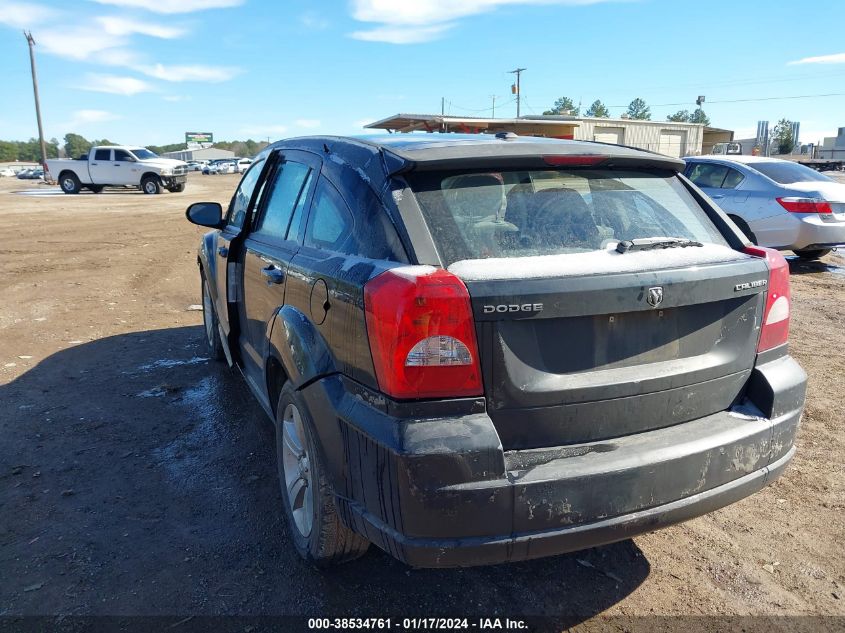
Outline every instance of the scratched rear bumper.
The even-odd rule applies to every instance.
[[[806,375],[790,357],[784,356],[766,364],[758,364],[749,383],[748,396],[741,407],[670,427],[595,443],[521,451],[503,451],[490,418],[483,412],[445,419],[395,419],[348,393],[338,377],[317,381],[302,391],[313,407],[331,414],[340,426],[342,440],[342,467],[334,472],[338,506],[346,523],[394,556],[414,566],[463,566],[513,561],[567,552],[623,539],[710,512],[755,492],[781,473],[794,453],[793,441],[803,407]]]

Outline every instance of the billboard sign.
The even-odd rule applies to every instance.
[[[213,144],[213,133],[208,133],[186,132],[185,135],[185,140],[186,144]]]

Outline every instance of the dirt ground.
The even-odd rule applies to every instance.
[[[21,195],[20,190],[46,191],[46,185],[0,178],[0,293],[0,616],[161,615],[173,616],[240,615],[362,616],[417,615],[544,616],[554,630],[572,626],[630,628],[640,615],[755,616],[771,630],[841,630],[845,622],[845,410],[843,406],[845,330],[845,259],[835,253],[812,265],[791,262],[794,304],[791,350],[810,376],[808,400],[794,461],[783,477],[756,495],[703,518],[622,543],[540,561],[465,570],[411,570],[374,548],[362,559],[332,571],[317,571],[300,562],[288,541],[274,467],[271,427],[238,376],[208,359],[202,342],[199,285],[194,256],[202,230],[186,222],[183,211],[192,200],[229,200],[237,177],[191,175],[185,193],[150,196],[128,191],[63,195]],[[839,615],[839,619],[786,619],[779,616]],[[695,620],[706,629],[716,620]]]

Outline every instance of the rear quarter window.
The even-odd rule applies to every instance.
[[[725,246],[726,242],[706,214],[690,195],[674,173],[579,169],[568,170],[438,172],[410,174],[408,179],[445,266],[467,259],[538,256],[597,251],[614,248],[618,241],[651,237],[676,237]]]

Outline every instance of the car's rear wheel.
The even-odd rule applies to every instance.
[[[158,194],[161,190],[161,186],[158,178],[154,176],[148,176],[143,179],[141,183],[141,187],[142,191],[146,194]]]
[[[59,182],[62,191],[66,194],[78,194],[81,188],[81,184],[77,176],[71,172],[68,172],[61,174]]]
[[[338,515],[331,487],[328,482],[320,453],[315,443],[312,419],[303,400],[288,381],[282,389],[276,411],[276,429],[277,467],[289,532],[296,548],[301,557],[315,565],[323,567],[355,559],[365,554],[370,542],[344,525]]]
[[[757,239],[753,232],[745,221],[741,218],[735,215],[729,215],[729,217],[741,230],[748,240],[757,246]]]
[[[96,194],[98,194],[102,192],[105,186],[101,185],[92,185],[88,187],[90,191],[91,191]]]
[[[801,259],[810,261],[817,260],[825,256],[830,253],[832,249],[804,249],[800,250],[792,250]]]
[[[204,329],[210,356],[215,360],[221,361],[225,359],[225,354],[220,336],[219,323],[208,287],[207,281],[202,274],[202,300]]]

